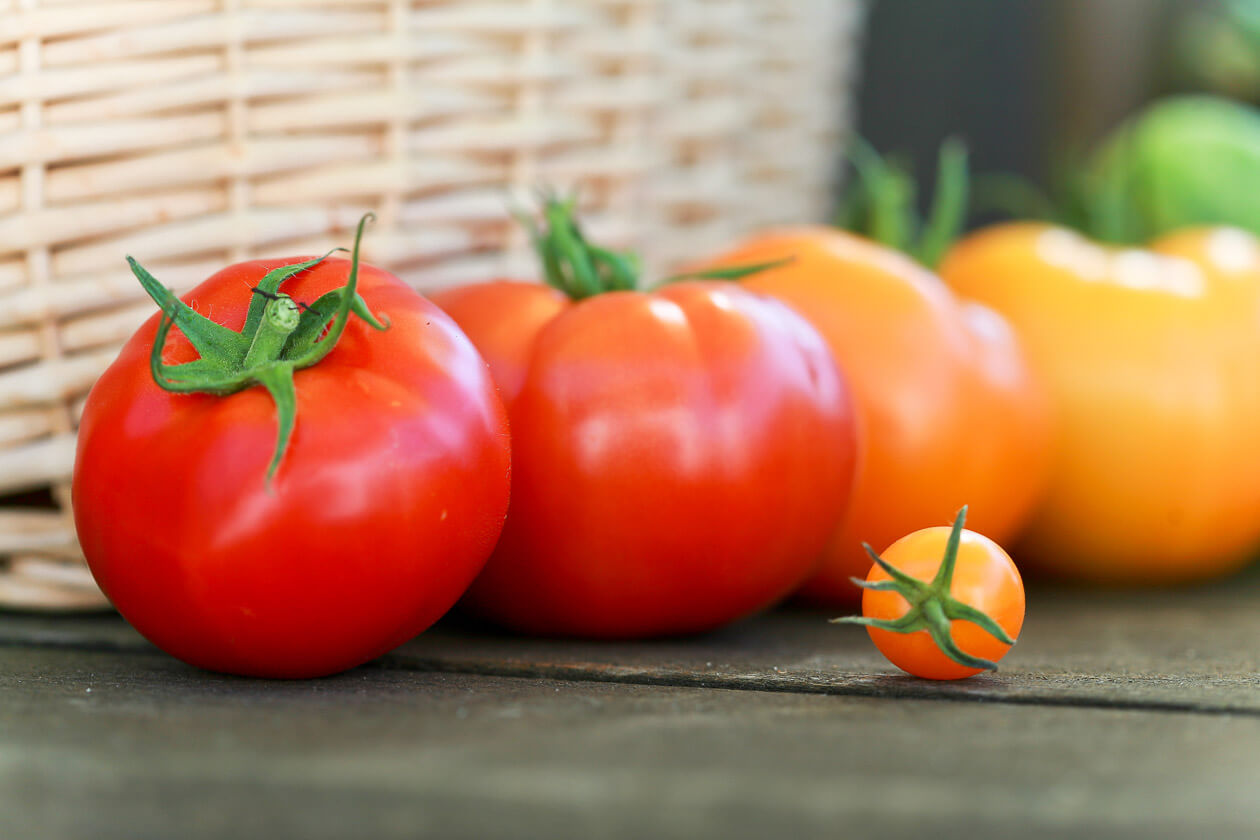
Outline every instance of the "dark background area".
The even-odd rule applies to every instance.
[[[872,0],[869,6],[859,89],[859,131],[880,151],[906,153],[923,175],[931,175],[939,142],[953,133],[967,139],[975,172],[1013,171],[1045,184],[1059,158],[1096,140],[1144,103],[1164,93],[1205,88],[1186,68],[1181,38],[1197,17],[1217,11],[1218,0]]]

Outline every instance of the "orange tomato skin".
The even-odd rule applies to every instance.
[[[787,301],[819,330],[851,384],[858,415],[861,457],[849,512],[833,535],[819,572],[797,592],[801,600],[826,605],[854,605],[861,595],[849,577],[863,575],[870,562],[860,544],[885,545],[908,531],[947,519],[968,503],[975,523],[1000,540],[1008,540],[1021,528],[1040,492],[1049,437],[1048,415],[1040,383],[1032,378],[1012,335],[991,312],[968,312],[937,277],[905,256],[859,237],[827,227],[803,227],[762,233],[709,263],[705,267],[752,264],[790,258],[790,263],[746,277],[743,286]]]
[[[1008,554],[990,538],[964,528],[962,532],[951,592],[953,597],[988,614],[1013,638],[1018,638],[1026,612],[1024,587],[1018,570]],[[982,671],[956,663],[941,651],[926,630],[903,634],[867,627],[870,638],[888,660],[910,674],[928,679],[951,680],[972,676]],[[915,578],[930,582],[939,568],[951,530],[947,527],[931,527],[909,534],[894,543],[880,555],[891,564]],[[996,662],[1007,653],[1010,647],[970,621],[954,620],[951,624],[951,633],[956,644],[966,653]],[[899,593],[863,590],[862,614],[867,617],[888,620],[900,619],[910,607]],[[878,565],[873,565],[865,579],[872,581],[888,580],[890,576]]]
[[[1049,387],[1056,421],[1048,489],[1016,551],[1038,568],[1065,578],[1115,584],[1172,584],[1224,575],[1249,561],[1260,538],[1260,245],[1246,233],[1218,229],[1183,231],[1152,244],[1150,250],[1112,248],[1092,243],[1069,231],[1037,223],[999,225],[965,238],[944,258],[941,275],[960,295],[980,300],[1001,312],[1017,330],[1031,362]]]
[[[632,638],[704,631],[754,612],[788,596],[815,568],[824,543],[845,507],[852,482],[856,445],[850,394],[822,339],[789,307],[729,283],[676,283],[653,293],[609,292],[574,303],[535,283],[497,282],[439,293],[432,298],[464,329],[488,362],[508,410],[514,448],[511,499],[505,531],[484,571],[465,595],[464,608],[502,625],[533,634],[598,638]]]
[[[1053,431],[1051,402],[1044,382],[1031,367],[1025,351],[1010,323],[1002,315],[978,302],[960,301],[961,316],[972,339],[973,355],[968,370],[973,379],[967,400],[969,411],[966,463],[954,479],[969,508],[968,522],[978,531],[1004,544],[1015,540],[1044,494],[1049,471]]]

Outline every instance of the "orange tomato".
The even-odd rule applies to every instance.
[[[955,562],[946,591],[936,599],[943,616],[952,617],[951,600],[979,612],[997,624],[1012,640],[1020,635],[1025,612],[1025,596],[1023,582],[1012,559],[997,543],[985,536],[965,529],[957,522],[960,533]],[[985,669],[960,663],[946,653],[926,628],[904,634],[868,625],[867,630],[873,642],[890,662],[915,676],[941,680],[966,678]],[[947,553],[951,527],[931,527],[911,533],[892,544],[881,556],[883,561],[908,576],[924,583],[934,580]],[[947,624],[954,645],[968,656],[995,662],[1004,656],[1011,646],[971,620],[954,618]],[[881,622],[897,622],[913,610],[910,603],[898,591],[869,588],[863,591],[862,614],[865,619]],[[870,584],[894,579],[878,564],[872,566],[865,580]]]
[[[968,411],[968,433],[965,439],[965,463],[955,480],[959,497],[967,502],[973,527],[1004,543],[1016,538],[1042,497],[1049,469],[1052,434],[1051,405],[1044,383],[1031,367],[1023,347],[1010,323],[993,309],[973,301],[959,301],[964,324],[971,337],[972,357],[967,369],[972,381],[965,404]]]
[[[998,539],[1008,540],[1022,525],[1039,495],[1049,429],[1044,398],[1022,357],[1017,340],[998,315],[977,305],[962,305],[936,276],[904,255],[857,236],[826,227],[805,227],[762,233],[704,267],[708,268],[789,260],[786,264],[746,277],[742,285],[790,303],[820,331],[849,380],[854,396],[863,451],[850,509],[830,541],[821,570],[799,591],[800,598],[820,604],[855,604],[859,594],[849,577],[863,575],[870,564],[861,543],[885,545],[906,532],[947,519],[962,505],[969,504],[975,524]]]
[[[962,240],[945,258],[940,273],[955,291],[998,309],[1017,330],[1032,363],[1048,385],[1056,419],[1049,486],[1017,551],[1040,567],[1069,578],[1115,583],[1171,583],[1219,576],[1246,563],[1260,540],[1260,244],[1252,235],[1229,229],[1186,230],[1157,241],[1148,250],[1103,246],[1065,229],[1038,223],[999,225]]]

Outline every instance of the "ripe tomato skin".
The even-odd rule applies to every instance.
[[[970,312],[935,275],[904,255],[857,236],[827,227],[800,227],[758,233],[702,268],[788,260],[784,265],[749,276],[741,285],[788,302],[820,331],[852,387],[858,416],[862,455],[850,510],[833,536],[820,571],[799,590],[800,599],[823,605],[856,605],[860,594],[849,578],[863,575],[870,563],[860,544],[885,545],[911,530],[948,518],[960,507],[969,503],[973,523],[1000,540],[1008,540],[1022,528],[1043,486],[1049,431],[1048,410],[1040,384],[1033,379],[1012,335],[989,314]]]
[[[856,451],[847,388],[819,336],[789,308],[728,283],[677,283],[652,293],[608,292],[573,304],[534,284],[495,283],[434,296],[486,353],[511,414],[514,456],[512,504],[500,545],[464,600],[470,610],[508,627],[538,634],[608,638],[644,637],[705,631],[768,606],[791,592],[815,568],[824,543],[846,505]],[[551,320],[517,315],[551,308]]]
[[[954,480],[959,497],[966,500],[973,529],[1003,543],[1014,541],[1024,529],[1044,496],[1051,466],[1051,450],[1054,432],[1053,408],[1046,385],[1032,365],[1010,322],[994,310],[975,301],[957,301],[964,326],[972,340],[972,356],[967,368],[970,380],[966,402],[969,418],[966,438],[962,442],[967,458]]]
[[[322,362],[296,372],[297,420],[290,446],[269,491],[264,478],[276,441],[276,408],[263,387],[253,387],[227,397],[168,393],[154,383],[148,363],[158,317],[140,327],[90,393],[81,422],[73,487],[75,519],[81,544],[95,578],[123,616],[155,645],[197,667],[245,675],[298,678],[329,674],[363,663],[421,632],[453,604],[480,569],[502,529],[508,498],[510,457],[506,417],[484,363],[463,333],[439,310],[385,271],[361,265],[358,290],[372,311],[389,319],[390,329],[379,333],[352,316],[339,343]],[[233,329],[241,329],[253,287],[268,270],[298,260],[263,260],[230,265],[184,297],[203,313]],[[295,300],[309,301],[346,283],[349,261],[331,258],[283,285]],[[186,338],[175,330],[167,344],[166,361],[177,364],[197,357]]]
[[[964,528],[950,592],[955,598],[988,614],[1013,638],[1017,638],[1022,628],[1025,611],[1025,592],[1019,572],[1009,556],[994,540]],[[868,626],[869,637],[888,660],[907,673],[928,679],[949,680],[969,677],[982,671],[956,663],[943,653],[925,630],[902,634]],[[951,529],[947,527],[930,527],[912,533],[900,539],[881,554],[886,561],[915,578],[928,581],[933,579],[942,561]],[[956,644],[967,654],[996,662],[1009,650],[1008,646],[970,621],[954,620],[951,624],[951,633]],[[896,620],[907,613],[909,605],[899,593],[864,589],[862,599],[862,615],[870,618]],[[876,564],[865,577],[869,581],[887,580],[890,576]]]
[[[1110,584],[1174,584],[1225,575],[1251,560],[1260,537],[1260,314],[1260,245],[1253,236],[1226,229],[1185,230],[1156,242],[1147,249],[1108,247],[1064,229],[1038,223],[1012,223],[981,230],[958,243],[942,262],[942,275],[959,293],[998,309],[1019,333],[1030,360],[1048,386],[1056,416],[1052,467],[1047,491],[1016,550],[1032,569],[1063,578]]]

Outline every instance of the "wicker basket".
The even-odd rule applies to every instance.
[[[87,609],[105,604],[81,560],[68,508],[75,428],[86,392],[122,342],[154,309],[122,262],[132,253],[169,286],[185,289],[225,263],[251,257],[314,253],[344,242],[355,219],[369,208],[380,218],[365,240],[365,255],[422,288],[503,274],[533,275],[526,242],[506,217],[507,196],[543,183],[581,187],[590,228],[613,243],[640,246],[656,267],[718,247],[740,232],[762,224],[818,218],[826,207],[848,99],[860,0],[127,0],[0,0],[0,607]]]

